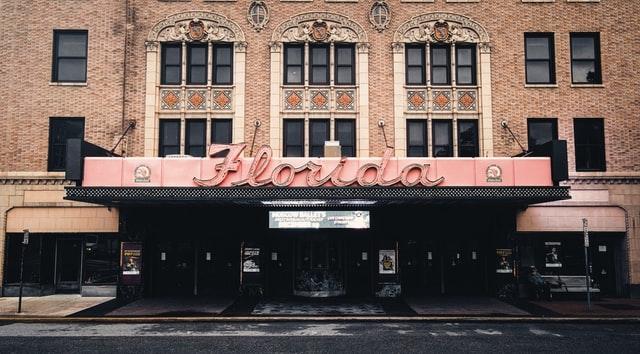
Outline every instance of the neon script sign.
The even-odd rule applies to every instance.
[[[392,164],[398,167],[398,160],[392,157],[394,149],[386,148],[380,162],[362,164],[354,173],[353,169],[346,168],[349,162],[357,163],[357,159],[340,158],[336,165],[326,174],[322,174],[323,167],[329,168],[336,160],[318,159],[295,166],[286,159],[280,159],[281,163],[273,164],[271,147],[265,145],[260,148],[251,162],[246,177],[230,183],[234,186],[248,185],[254,187],[264,186],[269,184],[279,187],[291,186],[297,176],[306,176],[306,186],[317,187],[330,184],[339,187],[344,187],[356,184],[362,187],[402,185],[408,187],[420,185],[427,187],[436,186],[444,181],[444,176],[432,180],[428,176],[430,164],[411,163],[406,165],[393,176],[388,176],[392,171],[388,168]],[[219,186],[231,174],[235,174],[243,164],[243,160],[249,160],[240,157],[248,144],[246,143],[225,145],[212,144],[209,149],[209,157],[215,157],[226,151],[227,153],[222,162],[214,165],[214,177],[207,179],[193,178],[194,183],[199,186],[210,187]]]

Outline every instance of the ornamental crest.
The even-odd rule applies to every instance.
[[[329,32],[327,23],[321,20],[316,20],[311,27],[311,37],[316,41],[323,41],[327,40],[329,36]]]
[[[199,40],[203,39],[206,33],[205,26],[203,22],[196,18],[191,21],[188,26],[188,35],[191,40]]]
[[[502,182],[502,171],[500,167],[494,164],[487,167],[486,174],[486,181],[489,182]]]
[[[140,165],[135,168],[134,173],[134,182],[137,183],[149,183],[150,181],[151,171],[149,167],[145,165]]]
[[[432,34],[431,34],[434,40],[438,42],[444,42],[448,41],[451,36],[450,27],[449,29],[449,24],[443,20],[440,20],[435,23],[433,27]]]

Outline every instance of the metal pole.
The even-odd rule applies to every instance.
[[[23,285],[23,271],[24,265],[25,251],[28,243],[29,237],[29,230],[24,230],[24,235],[22,245],[21,259],[20,266],[20,280],[19,295],[18,308],[17,312],[21,314],[22,307]]]
[[[586,281],[587,297],[587,310],[590,311],[591,309],[590,282],[590,275],[588,257],[589,238],[588,231],[588,222],[586,218],[583,218],[583,222],[584,244],[585,270],[586,278],[585,276]]]

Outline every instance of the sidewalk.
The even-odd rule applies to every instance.
[[[586,299],[578,300],[569,300],[539,301],[532,301],[528,303],[533,306],[532,309],[534,314],[542,314],[535,310],[535,306],[553,316],[590,317],[640,317],[640,299],[618,298],[602,298],[591,302],[591,311],[587,311],[587,306]]]
[[[18,297],[0,297],[0,316],[33,317],[65,317],[86,309],[100,305],[114,299],[111,297],[82,297],[77,294],[57,294],[48,296],[34,297],[23,297],[22,304],[22,311],[19,315],[17,312],[18,304]]]

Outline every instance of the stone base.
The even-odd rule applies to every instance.
[[[81,296],[86,297],[116,297],[117,293],[117,285],[104,285],[102,286],[82,286]]]

